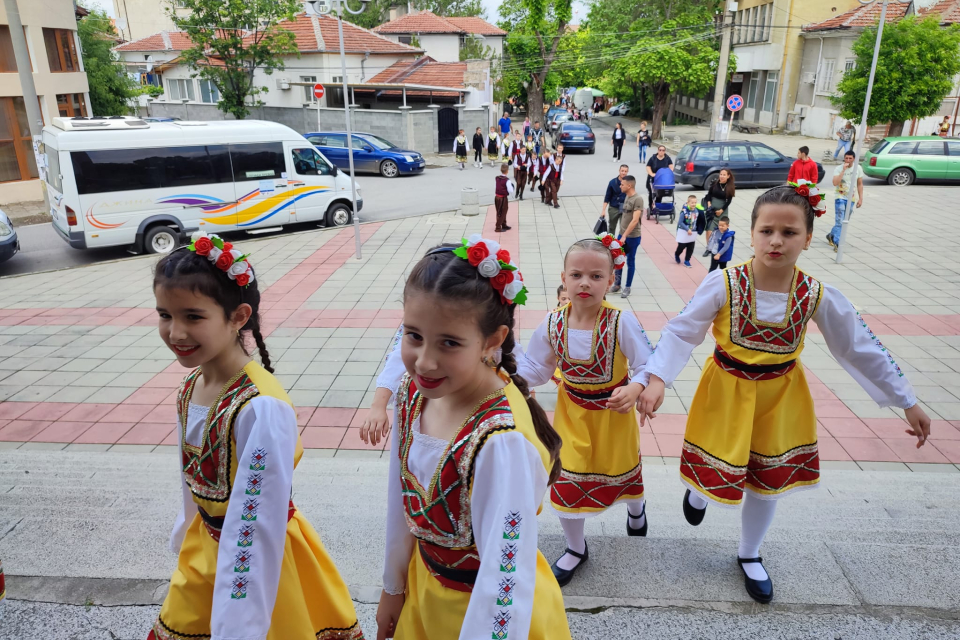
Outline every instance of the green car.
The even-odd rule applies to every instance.
[[[868,176],[885,179],[889,185],[906,186],[918,181],[953,181],[960,180],[960,139],[944,138],[933,136],[907,136],[903,137],[887,137],[874,144],[864,156],[861,165],[863,172]]]

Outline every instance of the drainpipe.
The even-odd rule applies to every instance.
[[[811,103],[811,110],[815,106],[819,81],[822,59],[823,37],[822,35],[819,36],[820,44],[818,54],[818,58],[815,75],[813,95]]]
[[[370,55],[369,51],[364,53],[364,58],[360,61],[361,71],[361,76],[360,81],[362,84],[365,80],[365,71],[364,64],[368,59]]]
[[[771,130],[778,128],[779,120],[780,103],[783,96],[783,90],[785,78],[785,65],[788,52],[788,47],[787,40],[789,37],[789,29],[784,29],[784,50],[780,67],[778,92],[774,107],[774,116],[772,120],[772,125]],[[785,26],[789,27],[790,23],[790,19],[793,15],[794,0],[790,0],[787,18]]]

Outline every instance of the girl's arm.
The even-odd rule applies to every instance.
[[[386,437],[389,424],[387,417],[387,412],[394,398],[405,370],[405,366],[402,361],[400,345],[403,335],[403,325],[401,324],[396,333],[393,341],[391,351],[388,355],[383,369],[376,379],[376,389],[373,402],[361,427],[360,434],[361,439],[374,445],[378,444],[381,438]]]
[[[522,349],[518,339],[514,353],[517,363],[517,373],[523,377],[531,388],[543,385],[550,381],[557,367],[557,357],[549,341],[548,332],[549,314],[536,329],[528,345],[526,352]]]
[[[538,555],[537,545],[538,533],[537,512],[547,487],[548,477],[539,454],[520,432],[512,431],[490,437],[477,456],[471,499],[471,513],[475,542],[480,560],[480,567],[460,633],[460,640],[500,637],[498,631],[502,629],[503,637],[527,638],[531,622]]]
[[[177,420],[178,446],[177,469],[181,479],[182,496],[183,502],[172,530],[169,542],[169,549],[175,554],[179,554],[186,532],[198,512],[197,504],[193,500],[192,495],[183,473],[182,464],[182,445],[181,426]]]
[[[220,540],[211,616],[212,640],[240,639],[266,640],[277,595],[285,543],[298,430],[295,412],[291,406],[273,397],[259,396],[252,399],[239,413],[234,428],[238,465]]]
[[[630,382],[643,384],[643,369],[654,353],[654,348],[635,314],[631,311],[623,311],[621,315],[618,329],[619,333],[618,339],[620,347],[629,364]]]
[[[400,480],[399,441],[399,427],[395,408],[393,420],[389,466],[386,522],[386,544],[383,575],[383,591],[391,595],[399,595],[404,593],[407,579],[407,570],[413,550],[415,540],[406,522]]]

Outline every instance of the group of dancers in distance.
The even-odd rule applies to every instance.
[[[561,589],[589,559],[584,520],[622,502],[627,506],[626,533],[634,537],[648,534],[638,424],[653,417],[670,386],[711,327],[716,348],[704,367],[688,418],[679,470],[687,490],[681,508],[690,525],[702,524],[708,505],[742,508],[742,529],[737,557],[750,597],[768,603],[775,592],[758,552],[780,497],[818,484],[819,464],[814,406],[799,358],[809,320],[815,320],[832,354],[879,405],[901,408],[920,447],[929,436],[930,422],[899,368],[843,294],[795,267],[799,256],[811,243],[815,213],[806,195],[789,186],[771,189],[758,197],[751,216],[752,260],[708,274],[682,313],[667,323],[654,350],[635,316],[605,302],[623,248],[609,235],[574,242],[565,255],[562,278],[569,301],[547,315],[524,350],[517,342],[516,309],[528,296],[518,264],[496,242],[479,236],[431,248],[413,267],[405,283],[402,324],[361,435],[374,444],[390,434],[390,471],[387,485],[386,548],[375,638],[438,640],[477,638],[562,640],[570,637]],[[294,408],[274,375],[260,329],[258,284],[247,256],[220,238],[199,233],[188,246],[161,258],[153,279],[161,337],[183,365],[191,369],[177,395],[183,506],[171,536],[171,549],[180,555],[167,597],[148,637],[154,640],[220,639],[321,640],[364,638],[347,588],[316,533],[291,500],[293,471],[302,454]],[[551,564],[538,552],[538,517],[546,494],[565,534],[567,550]],[[529,390],[554,378],[560,386],[552,425]],[[246,346],[255,344],[261,363],[253,360]]]

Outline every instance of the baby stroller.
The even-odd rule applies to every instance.
[[[659,223],[660,216],[668,216],[672,224],[675,218],[675,183],[673,171],[666,167],[658,170],[652,181],[652,190],[649,197],[649,208],[647,212],[647,219],[654,219]]]

